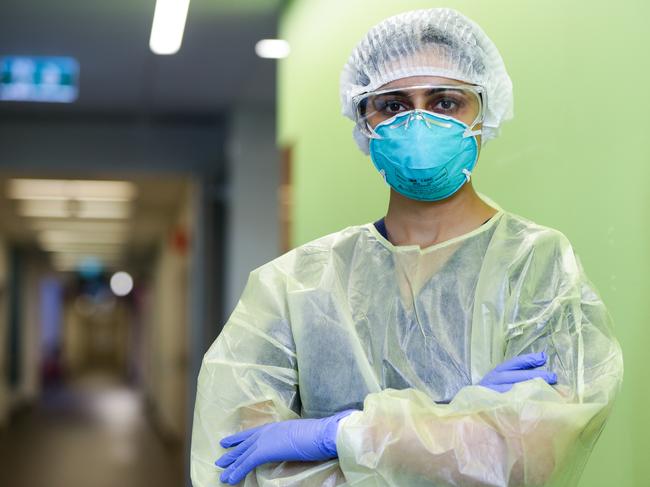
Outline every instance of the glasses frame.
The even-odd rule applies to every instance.
[[[472,129],[484,120],[486,105],[487,107],[487,92],[484,86],[468,84],[424,84],[402,87],[397,87],[367,92],[356,95],[352,99],[355,116],[355,121],[362,133],[372,138],[381,138],[368,123],[367,117],[360,114],[360,107],[363,100],[367,99],[371,96],[377,96],[391,92],[402,91],[407,91],[419,89],[465,89],[475,94],[479,102],[479,111],[474,121],[468,127]],[[394,115],[395,116],[408,112],[402,112]]]

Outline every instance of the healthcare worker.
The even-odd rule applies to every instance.
[[[496,136],[502,122],[512,116],[512,86],[498,50],[478,25],[452,9],[432,9],[404,13],[387,19],[371,29],[354,50],[340,78],[343,113],[355,121],[354,137],[391,189],[387,217],[375,223],[350,227],[302,246],[253,271],[239,303],[216,341],[205,355],[199,379],[192,440],[191,468],[194,487],[239,484],[247,486],[574,486],[603,427],[622,378],[622,356],[603,303],[585,275],[569,242],[563,234],[508,212],[473,190],[472,176],[482,144]]]

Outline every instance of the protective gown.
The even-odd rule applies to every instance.
[[[488,223],[461,237],[423,249],[416,246],[393,246],[370,224],[351,227],[304,245],[253,271],[238,306],[204,358],[199,380],[192,441],[191,470],[194,487],[222,486],[214,461],[224,453],[218,441],[226,435],[271,421],[327,416],[348,408],[360,409],[340,422],[337,438],[338,460],[316,463],[288,462],[262,465],[245,477],[244,486],[562,486],[575,485],[608,415],[623,374],[621,349],[611,332],[610,319],[599,296],[585,276],[568,240],[561,233],[501,210]],[[474,384],[499,363],[518,354],[546,351],[549,369],[558,375],[558,385],[551,386],[539,379],[516,384],[509,392],[501,394]]]

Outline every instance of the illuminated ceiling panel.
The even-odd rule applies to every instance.
[[[61,200],[108,201],[123,202],[130,201],[135,198],[137,192],[134,183],[123,181],[66,180],[44,179],[10,179],[7,184],[7,194],[9,198],[27,200]]]

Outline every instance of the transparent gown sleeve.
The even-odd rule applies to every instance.
[[[241,298],[223,330],[205,355],[199,375],[192,436],[191,457],[191,477],[193,487],[212,487],[224,485],[218,480],[222,470],[213,464],[225,451],[218,442],[225,436],[266,423],[298,418],[301,410],[295,348],[286,302],[286,275],[275,263],[270,263],[252,272]],[[247,487],[335,486],[345,482],[336,460],[326,462],[263,464],[250,473],[240,485]]]
[[[503,322],[479,325],[500,327],[503,360],[522,353],[545,350],[549,356],[550,368],[558,373],[558,387],[551,386],[540,379],[517,384],[508,392],[503,394],[475,385],[463,387],[449,405],[436,404],[424,393],[415,389],[387,390],[367,395],[362,412],[356,412],[341,421],[337,439],[340,466],[351,486],[567,486],[576,484],[593,445],[603,427],[622,378],[623,367],[620,347],[612,335],[608,312],[586,278],[566,239],[555,237],[509,266],[507,281],[508,296],[504,305]]]
[[[219,444],[220,439],[236,432],[269,422],[296,418],[299,407],[295,353],[282,292],[277,292],[282,285],[281,275],[268,265],[251,273],[242,297],[222,331],[204,357],[199,376],[193,426],[191,454],[191,474],[193,487],[212,487],[220,485],[219,475],[222,471],[213,464],[225,451]],[[242,484],[246,485],[258,485],[251,473]]]

